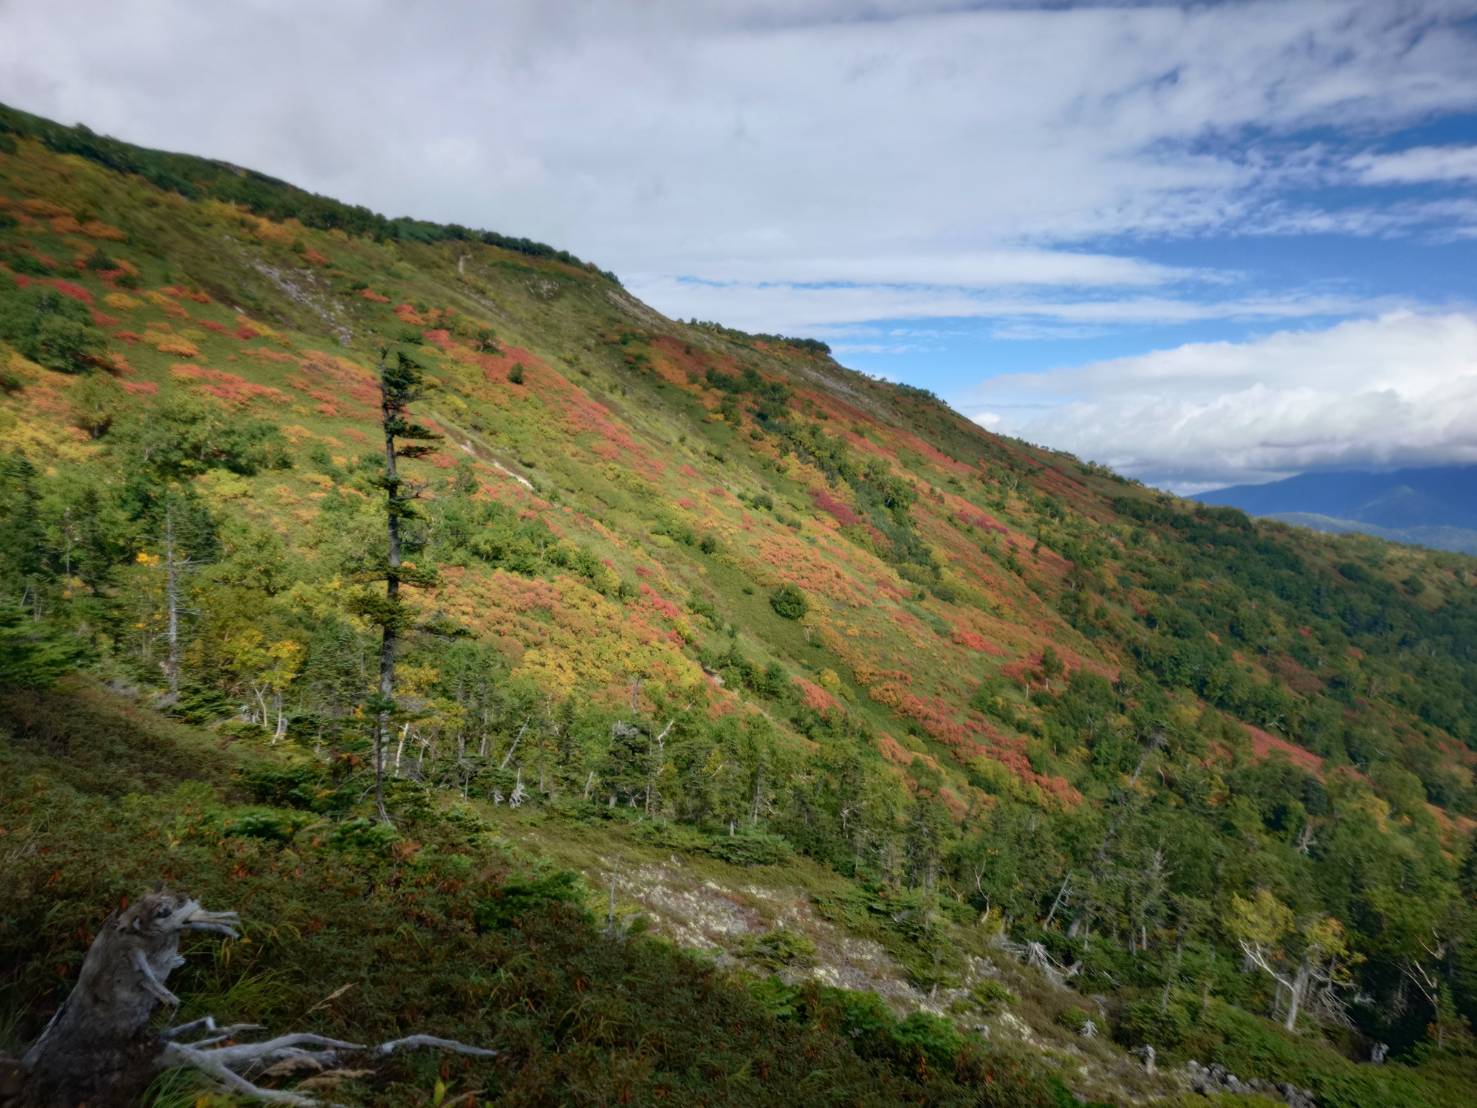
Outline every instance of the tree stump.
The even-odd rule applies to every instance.
[[[216,1084],[235,1094],[275,1103],[310,1106],[318,1102],[295,1091],[260,1087],[251,1079],[284,1062],[298,1076],[326,1073],[353,1059],[382,1058],[401,1050],[429,1047],[482,1057],[493,1057],[497,1052],[427,1035],[413,1035],[370,1047],[307,1033],[289,1034],[259,1042],[239,1043],[237,1037],[260,1028],[253,1024],[218,1025],[211,1016],[162,1031],[150,1026],[157,1009],[180,1004],[164,982],[185,961],[177,949],[185,932],[206,932],[236,938],[237,913],[206,911],[196,900],[156,891],[108,917],[89,950],[75,986],[36,1041],[16,1060],[0,1059],[0,1108],[52,1108],[75,1105],[90,1108],[119,1108],[135,1103],[159,1071],[188,1066],[209,1075]]]

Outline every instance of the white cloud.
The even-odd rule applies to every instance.
[[[1369,185],[1477,181],[1477,146],[1447,145],[1417,147],[1385,154],[1365,153],[1348,160],[1347,166],[1360,182]]]
[[[1310,469],[1477,462],[1477,314],[1456,312],[1437,314],[1402,311],[1316,330],[1281,331],[1243,342],[1199,343],[1044,373],[1006,375],[984,383],[964,406],[991,414],[994,428],[1099,461],[1131,475],[1181,489],[1262,479]]]

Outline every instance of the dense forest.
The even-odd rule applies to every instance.
[[[927,393],[848,372],[818,343],[664,319],[588,264],[539,243],[377,216],[223,164],[142,149],[6,109],[0,115],[0,784],[0,1051],[19,1055],[62,999],[107,912],[161,882],[242,915],[245,938],[197,950],[176,992],[229,1018],[345,1034],[429,1030],[499,1049],[496,1060],[414,1058],[336,1079],[332,1099],[366,1103],[1067,1103],[1199,1099],[1190,1061],[1285,1085],[1319,1105],[1467,1104],[1477,1075],[1477,785],[1477,560],[1350,536],[1323,536],[1172,498],[1072,458],[985,433]],[[171,1071],[150,1087],[150,1103],[198,1103],[201,1076]],[[883,968],[866,980],[852,972],[863,948]]]

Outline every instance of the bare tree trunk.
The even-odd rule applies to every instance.
[[[165,545],[167,624],[166,633],[167,649],[166,672],[169,690],[168,697],[171,705],[178,702],[180,691],[179,610],[179,569],[175,551],[173,510],[172,506],[166,508],[164,545]]]
[[[1285,1029],[1290,1032],[1295,1030],[1296,1023],[1302,1001],[1310,983],[1312,974],[1311,965],[1305,960],[1300,964],[1294,979],[1288,984],[1289,1000],[1284,1025]]]
[[[1043,928],[1049,927],[1061,905],[1063,904],[1069,888],[1072,875],[1070,871],[1064,879],[1047,917],[1042,924]]]
[[[383,800],[384,753],[394,699],[398,628],[395,616],[398,609],[402,552],[399,515],[397,505],[400,484],[393,422],[388,397],[384,403],[385,449],[385,481],[387,500],[386,618],[382,624],[382,638],[379,656],[379,709],[376,715],[374,734],[375,803],[377,818],[383,823],[391,823]]]
[[[667,723],[658,734],[654,735],[650,744],[648,771],[645,792],[644,812],[648,817],[652,815],[654,797],[656,789],[656,780],[664,764],[665,739],[676,722],[675,718]]]
[[[529,725],[530,721],[525,720],[514,740],[505,754],[499,765],[500,770],[506,768]]]
[[[390,717],[390,706],[393,702],[397,632],[393,625],[387,624],[382,628],[382,639],[379,657],[379,675],[378,692],[380,705],[375,718],[373,745],[374,775],[374,795],[377,818],[383,823],[391,823],[384,804],[383,791],[383,772],[384,750]],[[392,580],[387,587],[387,595],[394,597],[396,583]]]
[[[407,723],[402,726],[401,733],[397,745],[394,763],[394,772],[396,776],[401,776],[401,766],[404,747],[409,731],[410,725]]]
[[[756,825],[762,808],[763,800],[764,776],[764,769],[762,761],[756,768],[753,796],[749,816],[749,822],[751,827]]]

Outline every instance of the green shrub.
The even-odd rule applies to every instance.
[[[768,1016],[776,1020],[794,1020],[803,1016],[803,1008],[800,1002],[801,991],[797,987],[789,985],[776,976],[770,976],[752,981],[748,987],[751,996]]]
[[[349,790],[333,786],[323,768],[312,763],[284,767],[268,766],[254,769],[243,776],[243,782],[257,802],[280,808],[290,808],[322,813],[345,811],[353,803],[353,797]]]
[[[816,951],[815,945],[809,937],[798,931],[781,927],[755,935],[748,935],[740,942],[738,952],[743,956],[774,971],[789,966],[813,964]]]
[[[692,827],[663,820],[645,820],[632,827],[632,833],[635,838],[667,850],[690,852],[700,852],[705,850],[709,841],[708,836]]]
[[[951,1065],[963,1045],[963,1039],[958,1029],[949,1020],[921,1011],[910,1014],[900,1023],[893,1033],[893,1039],[898,1050],[905,1055],[910,1052],[916,1052],[941,1069]]]
[[[222,836],[251,838],[272,842],[287,842],[292,839],[302,821],[302,817],[289,812],[265,810],[267,811],[247,812],[226,819],[222,826]]]
[[[104,337],[92,324],[87,310],[82,304],[51,289],[32,286],[0,295],[0,337],[11,343],[24,356],[46,368],[69,373],[86,372],[105,345]]]
[[[1017,999],[1016,995],[1007,987],[995,979],[986,978],[974,984],[970,990],[970,998],[982,1013],[990,1014],[1015,1003]]]
[[[74,637],[45,623],[38,622],[18,606],[0,601],[0,688],[46,688],[79,664],[83,656],[82,649]]]
[[[1055,1022],[1066,1029],[1080,1034],[1091,1020],[1090,1014],[1080,1007],[1074,1005],[1066,1008],[1056,1014]]]
[[[781,586],[771,594],[770,603],[773,610],[781,617],[790,620],[800,620],[809,612],[809,604],[803,593],[793,585],[786,584]]]
[[[480,901],[475,910],[475,920],[479,930],[486,931],[503,929],[511,926],[523,915],[535,909],[552,904],[580,905],[583,896],[578,874],[567,870],[553,870],[543,875],[507,881],[492,896]]]
[[[793,856],[793,850],[788,842],[783,838],[768,832],[753,830],[729,836],[719,836],[712,838],[706,848],[707,853],[728,863],[741,866],[773,865],[789,861]]]
[[[509,383],[517,385],[523,384],[525,380],[525,371],[522,363],[515,363],[509,371],[508,376]]]
[[[392,825],[377,822],[364,817],[355,817],[336,826],[329,836],[329,844],[338,849],[348,851],[362,851],[373,854],[383,853],[385,849],[399,838],[399,834]]]
[[[1128,1005],[1114,1027],[1114,1037],[1125,1046],[1134,1047],[1145,1044],[1153,1045],[1158,1051],[1173,1050],[1183,1043],[1194,1025],[1194,1014],[1186,1001],[1177,996],[1171,996],[1165,1004],[1158,995],[1149,995]]]

